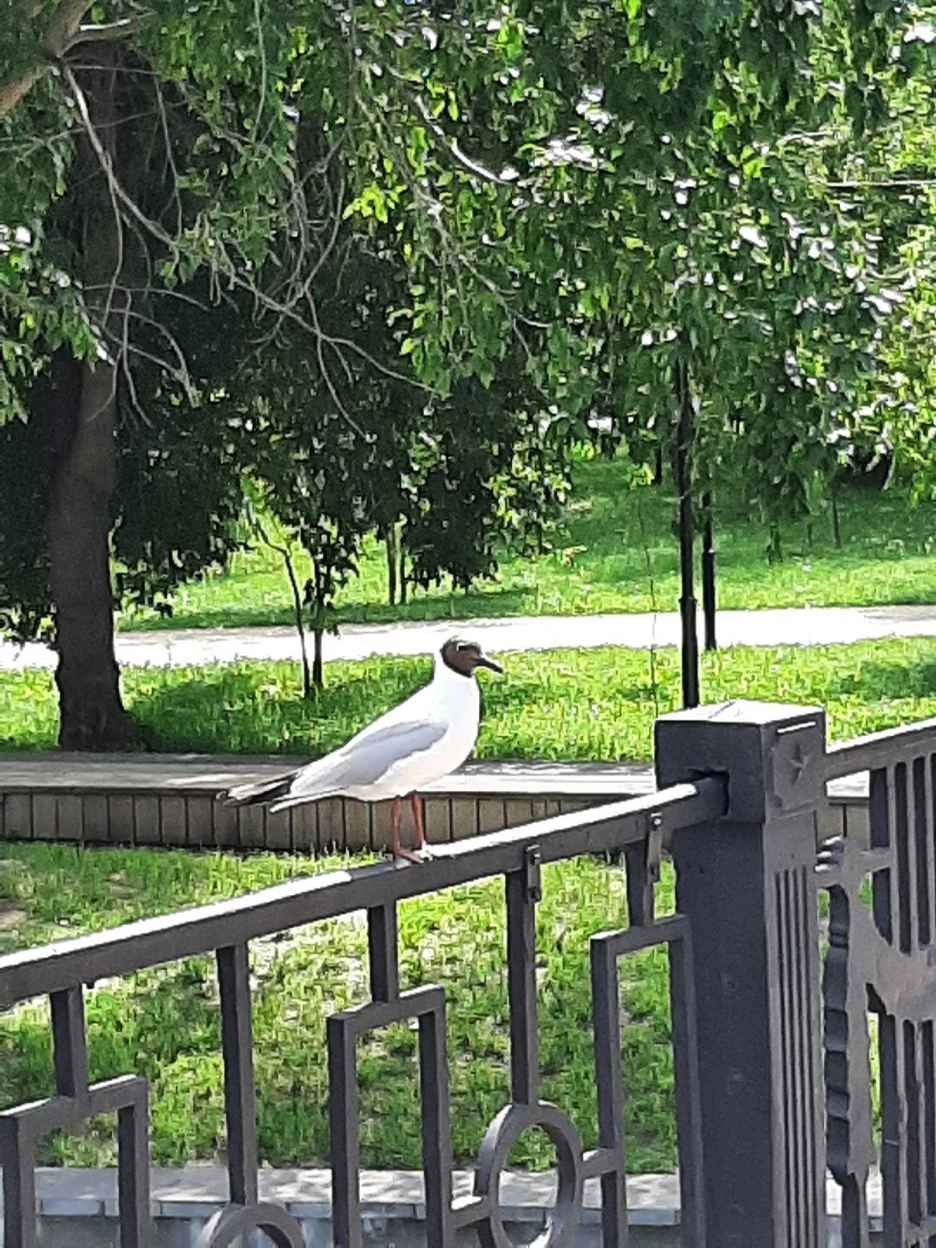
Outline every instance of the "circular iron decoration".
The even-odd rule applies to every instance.
[[[242,1237],[258,1230],[264,1232],[276,1248],[305,1248],[305,1239],[299,1222],[282,1207],[271,1203],[262,1202],[256,1205],[244,1206],[230,1204],[213,1216],[203,1229],[198,1241],[198,1248],[228,1248]]]
[[[536,1105],[513,1104],[505,1107],[489,1126],[480,1147],[475,1182],[475,1195],[486,1198],[488,1209],[484,1220],[480,1225],[484,1242],[495,1248],[514,1248],[513,1242],[507,1235],[499,1202],[499,1186],[502,1171],[511,1149],[525,1129],[539,1127],[544,1131],[556,1149],[558,1182],[556,1204],[543,1233],[531,1244],[529,1248],[563,1248],[571,1243],[580,1221],[583,1191],[583,1154],[581,1138],[571,1120],[554,1105],[542,1102]]]

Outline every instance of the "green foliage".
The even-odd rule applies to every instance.
[[[592,381],[569,370],[598,350],[578,331],[606,313],[622,328],[662,305],[643,281],[661,261],[663,274],[685,243],[685,227],[671,205],[672,187],[688,175],[704,178],[695,195],[737,218],[747,192],[784,163],[773,149],[789,133],[847,121],[886,101],[888,84],[905,70],[888,55],[914,10],[846,4],[788,7],[748,0],[679,8],[662,16],[645,4],[582,8],[572,20],[564,2],[508,5],[496,21],[482,4],[469,4],[457,22],[435,21],[418,6],[399,4],[305,10],[231,0],[206,15],[180,4],[165,5],[127,38],[133,54],[161,83],[184,140],[175,154],[175,212],[149,222],[158,271],[170,286],[204,267],[239,289],[254,290],[265,262],[316,261],[303,253],[305,209],[344,214],[397,250],[410,269],[407,295],[397,312],[410,323],[401,339],[421,378],[441,392],[466,372],[486,382],[535,307],[547,313],[528,366],[553,400],[581,412],[590,400]],[[71,105],[47,82],[6,121],[14,150],[52,151]],[[13,180],[22,208],[12,219],[38,220],[48,207],[48,181],[22,165]],[[296,184],[340,143],[344,184],[325,201],[321,178]],[[8,78],[35,57],[35,22],[14,25]],[[706,242],[724,250],[736,236],[737,220],[712,223]],[[263,284],[261,306],[283,294],[282,279]],[[724,185],[729,172],[740,169],[746,185],[740,196]],[[308,308],[286,297],[289,319],[307,318]]]
[[[177,387],[164,420],[172,429],[168,458],[154,464],[153,439],[140,446],[155,479],[177,460],[176,474],[183,480],[186,469],[196,477],[175,542],[178,547],[188,525],[195,536],[219,528],[217,512],[192,517],[192,509],[219,489],[208,469],[223,456],[220,484],[248,496],[247,517],[264,514],[309,557],[310,572],[304,589],[310,624],[319,629],[329,626],[337,594],[357,572],[365,537],[398,528],[410,583],[426,586],[447,577],[459,588],[495,573],[500,548],[524,554],[542,547],[544,528],[564,488],[563,447],[538,426],[539,398],[529,387],[514,351],[485,386],[475,377],[460,378],[446,397],[416,385],[408,361],[396,359],[399,335],[389,323],[406,275],[345,226],[336,233],[321,263],[324,294],[315,306],[316,323],[329,346],[315,353],[295,326],[281,325],[267,348],[249,353],[231,380],[229,363],[219,351],[218,330],[185,303],[168,315],[173,332],[188,343],[188,380],[204,398],[198,410],[198,428],[209,440],[198,459],[182,444],[170,418],[186,404]],[[251,330],[242,301],[226,308],[226,331],[236,340]],[[154,502],[142,517],[143,531],[163,535],[158,482]],[[133,480],[120,498],[139,527]],[[159,562],[142,558],[138,567],[162,574],[161,589],[172,587]]]

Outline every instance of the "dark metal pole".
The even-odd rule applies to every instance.
[[[702,496],[703,521],[701,567],[704,628],[704,644],[706,650],[713,651],[717,649],[716,632],[716,553],[713,542],[713,522],[711,493],[707,490]]]
[[[674,366],[674,385],[676,400],[676,437],[675,464],[678,516],[681,592],[679,603],[681,620],[681,660],[683,707],[690,708],[699,705],[699,675],[696,600],[694,594],[694,536],[691,477],[691,456],[695,430],[695,413],[690,392],[688,364],[678,359]]]

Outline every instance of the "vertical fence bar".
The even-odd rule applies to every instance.
[[[419,1064],[423,1158],[425,1178],[427,1239],[429,1243],[444,1248],[452,1242],[451,1215],[451,1155],[449,1094],[446,1058],[446,1023],[444,1009],[419,1016]]]
[[[368,913],[368,954],[371,994],[373,1000],[389,1002],[399,997],[398,924],[396,904],[392,902],[369,908]]]
[[[333,1239],[335,1248],[360,1248],[362,1241],[360,1210],[358,1124],[359,1112],[355,1057],[356,1039],[353,1029],[342,1016],[333,1015],[326,1020],[329,1084],[329,1109],[331,1152],[333,1210]]]
[[[83,991],[82,986],[51,994],[50,1002],[56,1089],[60,1096],[79,1097],[88,1091],[88,1068]]]
[[[625,1164],[624,1118],[625,1098],[620,1053],[621,1023],[618,978],[614,951],[605,940],[592,941],[591,973],[594,1026],[594,1049],[597,1089],[598,1146],[615,1155],[620,1170],[606,1172],[601,1178],[601,1211],[603,1248],[627,1248],[629,1241],[625,1186],[623,1179]],[[608,1038],[614,1038],[613,1050],[606,1043]]]
[[[505,890],[507,917],[508,992],[510,1012],[510,1041],[511,1093],[513,1102],[528,1105],[537,1104],[539,1092],[535,926],[535,908],[540,895],[539,852],[537,846],[531,846],[527,852],[527,866],[506,876]]]
[[[936,1070],[934,1070],[934,1024],[929,1021],[924,1023],[921,1029],[921,1048],[923,1095],[923,1129],[925,1152],[924,1210],[927,1217],[936,1216]]]
[[[884,1241],[886,1248],[901,1248],[905,1211],[901,1173],[901,1129],[904,1119],[902,1077],[901,1044],[899,1025],[894,1016],[883,1013],[879,1014],[879,1040],[881,1095],[881,1170],[883,1187]]]
[[[36,1248],[36,1196],[33,1142],[28,1136],[23,1123],[15,1117],[11,1116],[0,1122],[0,1163],[3,1173],[3,1208],[4,1244],[14,1245],[18,1248]]]
[[[120,1248],[147,1248],[147,1241],[151,1230],[149,1200],[150,1187],[149,1164],[149,1146],[148,1097],[144,1092],[136,1105],[118,1109],[118,1206],[120,1222]]]
[[[251,1003],[248,946],[242,943],[217,950],[217,969],[220,994],[229,1180],[231,1202],[240,1205],[254,1205],[258,1198],[258,1162],[255,1095],[253,1063]]]
[[[721,820],[674,833],[672,849],[677,872],[677,909],[690,920],[694,955],[702,1129],[703,1181],[708,1242],[721,1248],[825,1248],[824,1183],[825,1159],[822,1105],[818,930],[813,875],[816,860],[815,817],[824,782],[825,723],[823,710],[744,702],[697,708],[662,717],[656,724],[656,771],[660,787],[715,773],[727,775],[729,807]]]

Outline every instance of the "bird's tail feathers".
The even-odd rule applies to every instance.
[[[224,799],[226,805],[256,805],[269,803],[286,796],[298,771],[294,770],[288,773],[263,781],[233,787],[218,795]]]
[[[328,798],[336,795],[336,791],[332,789],[325,789],[320,792],[312,792],[306,791],[295,794],[286,794],[276,799],[270,807],[270,813],[275,814],[293,807]]]

